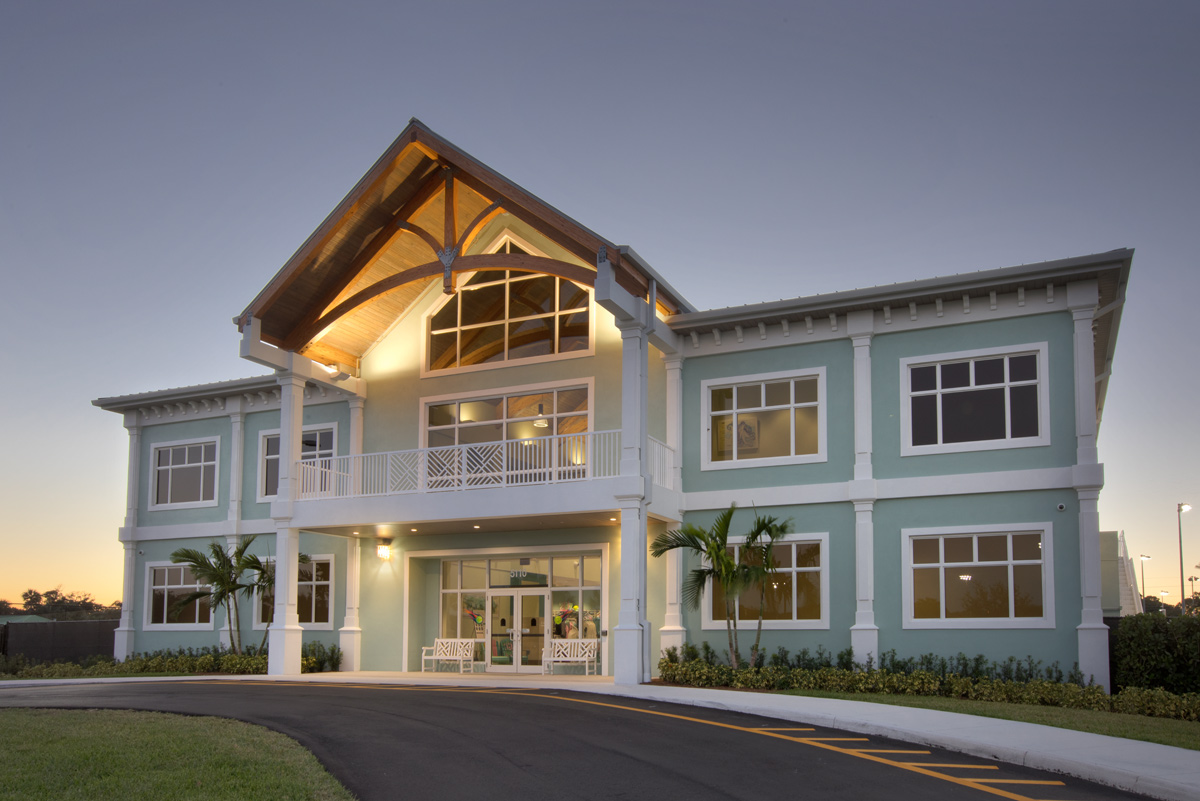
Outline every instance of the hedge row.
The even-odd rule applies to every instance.
[[[781,667],[744,667],[736,671],[727,665],[710,663],[703,660],[675,661],[665,657],[659,661],[660,678],[665,683],[701,687],[727,687],[736,689],[789,690],[933,696],[1107,711],[1200,722],[1200,693],[1175,694],[1159,689],[1128,688],[1110,697],[1102,687],[1035,679],[1023,682],[949,674],[944,676],[921,670],[910,673],[897,673],[882,669],[849,670],[831,667],[812,669]]]
[[[0,671],[19,679],[75,678],[154,673],[213,674],[266,674],[268,662],[267,651],[237,654],[225,650],[204,648],[199,650],[165,650],[144,654],[135,654],[120,662],[108,657],[92,657],[81,664],[65,662],[26,664],[20,656],[9,659]],[[341,653],[337,646],[326,648],[321,642],[303,645],[300,670],[305,673],[339,669],[341,661]]]
[[[1177,694],[1200,692],[1200,616],[1192,614],[1167,619],[1162,613],[1143,613],[1122,618],[1112,638],[1113,682],[1115,687],[1159,687]]]

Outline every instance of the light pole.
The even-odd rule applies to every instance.
[[[1180,583],[1181,605],[1181,615],[1185,610],[1184,587],[1184,570],[1182,540],[1182,513],[1190,511],[1192,507],[1189,503],[1177,503],[1177,514],[1180,562]]]
[[[1144,554],[1140,554],[1139,558],[1141,562],[1141,577],[1142,581],[1141,583],[1140,592],[1143,598],[1147,596],[1147,589],[1144,578],[1144,565],[1145,561],[1151,559],[1152,557]]]
[[[1189,598],[1194,598],[1195,594],[1194,583],[1197,577],[1193,575],[1188,577],[1189,587]]]
[[[1165,590],[1161,590],[1159,593],[1161,599],[1160,604],[1165,617],[1168,617],[1166,610],[1166,598],[1169,594],[1169,591]]]

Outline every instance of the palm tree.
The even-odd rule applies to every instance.
[[[244,584],[242,592],[253,603],[255,598],[262,599],[271,599],[275,589],[275,561],[268,555],[265,559],[255,554],[246,554],[244,558],[244,569],[255,574],[252,582]],[[273,621],[274,603],[266,603],[266,612],[263,616],[264,632],[258,650],[260,654],[266,646],[269,632],[269,626]],[[311,561],[307,554],[301,552],[298,556],[298,563],[305,564]]]
[[[789,533],[791,522],[790,518],[779,522],[774,516],[762,516],[756,513],[755,520],[742,548],[742,561],[757,570],[756,580],[760,587],[760,599],[756,635],[751,654],[751,666],[757,665],[766,601],[766,589],[768,576],[777,570],[778,564],[774,554],[774,547],[779,540]]]
[[[225,544],[218,540],[211,541],[207,553],[193,548],[179,548],[171,554],[171,562],[188,566],[196,580],[203,588],[187,595],[174,604],[179,609],[204,598],[211,607],[223,606],[230,624],[231,648],[236,655],[241,653],[240,617],[238,611],[237,595],[254,586],[243,582],[243,577],[247,569],[247,550],[257,537],[253,535],[242,539],[232,548],[227,550]]]
[[[685,579],[682,588],[682,599],[689,608],[698,608],[702,602],[704,587],[709,579],[722,590],[724,596],[726,625],[732,666],[736,669],[740,667],[733,601],[745,588],[753,583],[761,571],[743,563],[735,558],[728,544],[729,529],[737,504],[732,504],[729,509],[721,513],[708,530],[688,523],[679,529],[665,532],[657,536],[651,545],[651,554],[658,558],[670,550],[685,549],[701,557],[701,565],[693,569]]]

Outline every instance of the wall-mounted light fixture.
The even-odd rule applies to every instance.
[[[391,547],[392,539],[388,538],[380,540],[376,548],[376,554],[379,559],[386,561],[390,560],[391,556]]]

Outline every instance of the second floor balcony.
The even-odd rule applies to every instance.
[[[620,473],[621,432],[615,430],[522,439],[304,460],[297,464],[297,500],[341,499],[567,483],[617,477]],[[674,451],[650,437],[647,462],[655,484],[673,489]]]

